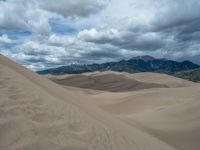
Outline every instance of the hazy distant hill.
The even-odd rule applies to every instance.
[[[99,64],[81,65],[77,65],[63,66],[58,68],[54,68],[46,70],[40,71],[37,73],[42,74],[56,74],[54,75],[63,74],[76,74],[88,72],[99,71],[109,71],[107,70],[122,72],[136,73],[137,72],[156,72],[169,74],[173,74],[177,72],[194,69],[199,68],[200,66],[189,61],[186,61],[180,62],[164,59],[157,59],[153,57],[149,56],[139,56],[128,60],[122,60],[118,62],[111,62]]]
[[[200,68],[197,69],[196,69],[185,71],[179,72],[175,74],[175,76],[188,80],[195,82],[200,82]]]

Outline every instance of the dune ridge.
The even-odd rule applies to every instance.
[[[13,150],[37,149],[40,150],[48,149],[57,150],[76,150],[93,149],[101,150],[105,149],[109,150],[134,149],[138,150],[141,149],[145,150],[150,149],[174,150],[175,148],[149,134],[127,124],[96,107],[89,101],[91,101],[90,97],[80,95],[75,91],[67,90],[44,78],[18,65],[1,55],[0,58],[0,83],[1,81],[0,90],[0,149]],[[83,101],[83,99],[88,99],[88,101]]]
[[[80,87],[80,88],[96,90],[100,90],[112,92],[124,92],[135,91],[154,88],[174,88],[178,87],[189,86],[195,84],[192,82],[188,81],[174,77],[165,74],[153,73],[136,73],[132,74],[126,73],[125,72],[121,73],[110,71],[106,71],[104,72],[96,72],[80,74],[68,75],[46,75],[47,78],[58,84],[65,86]]]
[[[153,73],[139,73],[133,74],[112,72],[96,72],[84,74],[86,76],[92,77],[94,76],[103,77],[108,77],[102,75],[113,75],[113,79],[117,75],[124,76],[135,81],[136,80],[143,83],[153,83],[162,84],[167,86],[167,88],[162,88],[158,87],[128,91],[124,91],[112,92],[106,91],[87,90],[79,88],[71,87],[71,89],[65,85],[63,86],[69,90],[76,90],[82,91],[82,94],[89,94],[92,100],[93,104],[112,115],[113,117],[118,118],[125,123],[131,126],[147,133],[161,140],[170,145],[178,150],[199,150],[200,146],[199,142],[200,136],[199,132],[200,130],[200,120],[199,116],[200,110],[200,100],[199,102],[200,94],[200,84],[188,81],[167,75],[163,74]],[[56,79],[54,78],[66,79],[66,75],[61,76],[50,76],[50,78]],[[78,75],[70,75],[70,79],[71,78]]]

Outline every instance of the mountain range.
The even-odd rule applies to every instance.
[[[174,76],[187,80],[189,80],[195,82],[200,82],[200,68],[196,68],[198,69],[194,69],[180,72],[174,74]]]
[[[185,71],[199,68],[200,66],[190,61],[184,61],[180,62],[166,59],[162,58],[163,59],[159,59],[146,55],[144,56],[138,56],[128,60],[123,60],[116,62],[110,62],[99,64],[78,65],[61,66],[61,67],[38,71],[39,74],[52,74],[56,75],[71,74],[76,74],[88,72],[101,71],[109,71],[126,72],[130,73],[145,72],[153,72],[169,74],[173,75],[174,74]]]

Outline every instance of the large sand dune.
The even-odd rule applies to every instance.
[[[0,150],[42,150],[46,149],[51,150],[95,150],[113,150],[125,150],[137,150],[142,149],[147,150],[152,149],[173,150],[175,148],[167,144],[155,137],[125,123],[92,105],[87,96],[80,95],[75,91],[69,91],[34,73],[14,63],[2,56],[0,56],[0,118]],[[83,101],[87,99],[89,101]]]
[[[64,85],[64,88],[37,74],[18,65],[1,55],[0,56],[0,150],[91,150],[189,150],[199,150],[200,146],[199,140],[200,138],[200,108],[200,88],[199,84],[195,84],[167,76],[156,74],[157,78],[153,76],[143,74],[136,77],[123,73],[120,74],[111,72],[107,73],[95,73],[98,78],[103,76],[103,81],[113,81],[111,77],[115,77],[122,82],[131,82],[133,87],[136,84],[142,84],[142,88],[125,88],[121,91],[119,86],[114,92],[108,92],[113,87],[109,85],[109,89],[100,89],[103,91],[76,88]],[[88,83],[88,78],[81,79],[81,84],[85,79]],[[142,76],[146,76],[144,80]],[[152,87],[147,87],[152,84]]]
[[[108,71],[104,72],[98,72],[70,75],[62,75],[58,76],[54,75],[47,75],[47,77],[56,83],[57,83],[61,85],[77,87],[96,90],[100,90],[114,92],[121,92],[134,91],[146,89],[157,88],[181,87],[185,86],[189,86],[193,84],[195,84],[194,83],[181,79],[173,77],[168,75],[155,73],[137,73],[133,74],[125,73],[120,73],[111,71]]]
[[[199,138],[200,140],[200,116],[199,118],[200,110],[200,84],[198,84],[177,78],[168,75],[153,73],[138,73],[134,74],[111,72],[96,72],[80,75],[47,76],[52,80],[56,81],[69,80],[71,86],[80,87],[82,86],[82,81],[78,82],[75,81],[71,82],[71,78],[76,78],[83,77],[87,76],[86,81],[90,78],[97,78],[95,77],[103,78],[104,81],[113,81],[117,79],[110,80],[111,76],[120,80],[122,82],[124,77],[129,80],[129,83],[132,83],[136,88],[131,89],[131,93],[129,88],[124,91],[119,89],[117,93],[108,92],[106,88],[104,92],[98,92],[93,90],[87,91],[89,90],[82,89],[83,93],[89,93],[93,103],[100,108],[107,112],[108,112],[116,118],[120,118],[122,121],[147,133],[152,135],[157,138],[174,147],[180,150],[200,150]],[[152,88],[146,88],[144,85],[143,88],[137,88],[137,84],[135,85],[135,80],[139,83],[152,83],[161,85],[165,85],[167,87],[152,86]],[[62,85],[67,85],[63,82],[56,82]],[[130,82],[132,79],[134,82]],[[63,87],[70,88],[65,86]]]

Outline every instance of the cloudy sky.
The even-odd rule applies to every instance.
[[[110,61],[116,61],[122,59],[128,59],[135,56],[142,55],[149,55],[160,58],[162,57],[175,60],[182,60],[186,59],[194,62],[200,64],[200,0],[0,0],[0,53],[4,54],[19,63],[24,65],[33,70],[40,70],[64,65],[75,64],[79,64],[100,63]]]

